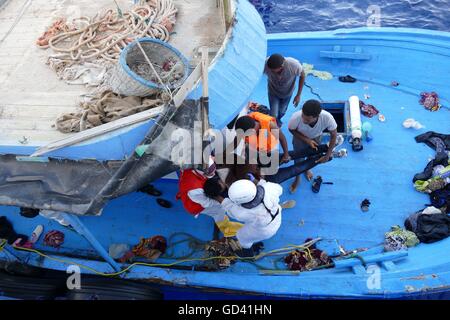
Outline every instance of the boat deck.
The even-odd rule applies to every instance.
[[[351,146],[346,142],[340,147],[349,149],[349,156],[317,167],[313,170],[316,175],[321,175],[325,181],[333,182],[333,185],[323,185],[319,194],[311,192],[311,185],[304,177],[296,194],[291,195],[287,190],[291,181],[285,182],[282,200],[296,199],[296,208],[283,210],[283,223],[276,236],[264,242],[266,250],[278,249],[290,244],[302,244],[306,239],[319,237],[329,240],[335,240],[347,250],[375,247],[383,243],[385,233],[394,225],[402,225],[407,216],[423,207],[429,200],[427,196],[414,190],[411,180],[414,174],[421,171],[429,159],[434,156],[434,151],[425,145],[416,143],[413,137],[428,130],[444,133],[450,126],[450,118],[446,109],[431,113],[418,104],[417,97],[387,85],[361,81],[352,84],[339,82],[336,78],[330,81],[323,81],[310,76],[307,81],[324,100],[340,100],[352,95],[363,96],[368,93],[371,97],[369,102],[377,107],[387,119],[385,123],[363,117],[363,121],[370,121],[373,127],[373,141],[364,144],[364,151],[357,153],[351,151]],[[171,210],[159,207],[156,203],[156,198],[140,193],[131,194],[110,202],[101,217],[82,217],[81,219],[107,249],[113,243],[137,244],[140,238],[160,234],[167,237],[180,232],[186,232],[204,241],[211,240],[213,233],[213,223],[210,218],[202,216],[196,219],[187,214],[174,198],[177,188],[177,180],[162,180],[153,184],[164,193],[162,197],[175,204]],[[29,219],[18,216],[12,207],[7,215],[14,223],[18,232],[29,234],[37,224],[43,224],[46,231],[57,228],[66,234],[66,242],[57,253],[69,253],[83,256],[96,254],[89,244],[79,235],[60,226],[55,222],[40,217]],[[427,128],[418,131],[401,127],[403,120],[411,117],[418,120]],[[267,103],[265,78],[255,90],[252,100]],[[239,263],[226,271],[231,272],[255,272],[255,267],[245,263]],[[368,212],[361,212],[359,203],[367,197],[372,203]],[[316,98],[306,87],[301,100]],[[181,245],[176,252],[176,256],[184,256],[189,250]],[[286,116],[286,121],[296,110],[291,106]],[[270,268],[273,262],[269,259],[260,263]],[[39,243],[38,248],[53,251]],[[289,141],[291,135],[284,129]]]
[[[424,144],[415,143],[414,137],[429,130],[447,134],[450,127],[450,109],[443,108],[437,112],[430,112],[419,104],[419,92],[437,90],[444,106],[449,106],[448,75],[445,68],[448,64],[449,49],[446,35],[421,36],[417,31],[382,31],[353,30],[348,35],[343,31],[322,34],[280,35],[269,37],[269,52],[279,52],[316,65],[316,69],[331,72],[335,78],[325,82],[309,75],[306,82],[326,101],[347,100],[352,94],[377,107],[386,118],[384,124],[375,117],[371,119],[362,116],[362,120],[372,123],[372,142],[364,142],[364,151],[354,153],[347,141],[341,147],[349,150],[348,157],[334,160],[312,171],[334,185],[323,185],[318,195],[312,192],[310,183],[304,178],[296,194],[289,194],[288,188],[290,181],[285,182],[282,200],[296,199],[297,207],[283,211],[282,224],[277,234],[264,242],[266,250],[279,249],[291,244],[302,244],[308,238],[320,237],[325,240],[336,241],[348,251],[360,248],[372,248],[371,253],[381,253],[385,233],[394,225],[403,226],[404,220],[411,214],[423,208],[430,201],[428,195],[415,191],[412,181],[413,175],[421,171],[436,152]],[[421,244],[409,250],[407,258],[396,262],[393,270],[382,269],[382,287],[378,291],[367,288],[367,273],[355,274],[350,268],[342,270],[332,269],[304,272],[299,275],[261,276],[260,268],[273,269],[275,260],[280,256],[265,258],[256,264],[240,262],[221,272],[208,273],[143,267],[136,267],[127,277],[146,278],[183,285],[234,290],[295,297],[356,296],[389,297],[440,288],[448,290],[450,276],[448,254],[450,238],[431,244]],[[173,209],[159,207],[155,198],[141,193],[134,193],[111,201],[105,208],[101,217],[80,217],[105,248],[115,243],[137,244],[140,238],[161,234],[174,242],[186,237],[178,233],[188,233],[204,242],[213,238],[213,220],[203,215],[197,219],[186,213],[175,198],[178,188],[176,180],[160,180],[153,184],[164,193],[162,197],[173,202]],[[3,207],[0,215],[6,215],[19,233],[30,234],[37,224],[44,224],[45,233],[55,228],[66,233],[66,241],[60,249],[47,248],[41,240],[35,247],[48,253],[64,254],[86,258],[98,255],[82,236],[42,217],[27,219],[19,215],[17,208]],[[353,48],[356,42],[372,55],[371,61],[361,63],[344,60],[334,64],[330,60],[319,58],[319,50],[329,50],[336,44]],[[250,99],[267,105],[266,81],[264,77],[254,90]],[[408,118],[414,118],[426,127],[420,130],[402,128],[402,122]],[[187,243],[177,246],[171,253],[180,258],[190,253]],[[355,83],[340,83],[337,78],[348,73],[359,80]],[[87,260],[77,260],[97,268],[102,267],[103,272],[112,272],[106,263],[96,264]],[[317,97],[305,86],[301,102]],[[370,211],[361,212],[360,203],[366,198],[371,201]],[[44,266],[64,270],[64,265],[45,261]],[[295,110],[291,104],[284,119],[285,124]],[[162,257],[157,262],[166,263],[174,262],[174,258]],[[283,127],[289,143],[293,136]],[[411,63],[418,60],[429,62],[430,67],[421,63]],[[390,85],[393,80],[401,84],[397,88]],[[44,262],[34,259],[36,266]],[[370,99],[364,99],[365,93]]]
[[[55,73],[45,63],[49,51],[38,48],[35,43],[49,25],[58,17],[67,17],[92,16],[105,9],[115,8],[114,2],[109,0],[90,1],[56,0],[9,0],[0,10],[0,92],[0,145],[17,145],[40,146],[68,136],[56,130],[53,126],[57,117],[62,114],[75,111],[81,95],[89,91],[82,85],[69,85],[58,79]],[[225,28],[222,11],[217,6],[216,1],[190,0],[192,1],[173,0],[178,10],[177,21],[170,42],[192,61],[197,48],[206,45],[212,48],[220,48],[225,35]],[[118,4],[123,12],[132,5],[133,0],[119,0]]]

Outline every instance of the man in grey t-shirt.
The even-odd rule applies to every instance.
[[[302,66],[298,60],[289,57],[285,58],[279,54],[273,54],[267,59],[264,72],[268,77],[268,92],[271,114],[272,116],[276,118],[280,128],[282,124],[281,119],[285,115],[289,103],[294,92],[297,77],[300,77],[297,94],[294,98],[294,106],[297,107],[299,103],[305,80],[305,75]]]

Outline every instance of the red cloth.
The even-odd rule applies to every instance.
[[[179,182],[179,191],[176,197],[177,199],[182,201],[184,207],[187,212],[195,216],[205,209],[199,204],[191,200],[188,195],[189,191],[201,188],[202,190],[207,178],[197,173],[193,169],[182,171],[182,173]]]

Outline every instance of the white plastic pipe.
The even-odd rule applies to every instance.
[[[359,96],[353,96],[349,98],[350,112],[351,129],[352,137],[354,140],[356,138],[361,139],[362,137],[362,125],[361,120],[360,105],[360,101],[358,97]]]

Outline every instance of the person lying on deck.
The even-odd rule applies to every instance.
[[[327,154],[329,147],[325,144],[321,144],[316,149],[306,148],[299,152],[293,151],[289,151],[289,155],[292,160],[302,159],[289,166],[277,168],[276,172],[272,174],[264,174],[259,165],[250,163],[244,158],[238,160],[239,156],[235,155],[235,159],[232,165],[218,165],[217,173],[227,187],[236,181],[243,179],[248,179],[256,181],[263,179],[267,181],[280,184],[305,172],[313,168],[318,164],[318,160]],[[284,155],[283,154],[279,155],[279,164]]]
[[[218,179],[209,179],[205,185],[206,187],[205,194],[211,198],[221,203],[223,208],[231,218],[244,223],[243,227],[237,231],[236,237],[242,248],[239,252],[235,252],[238,256],[245,257],[252,257],[258,254],[263,248],[262,241],[273,237],[281,226],[281,215],[282,209],[279,203],[282,192],[282,187],[278,184],[267,182],[264,180],[260,180],[257,185],[253,182],[249,180],[239,180],[233,183],[228,190],[228,197],[224,196],[226,185]]]
[[[337,124],[333,116],[328,112],[322,109],[320,102],[316,100],[309,100],[304,103],[302,110],[299,111],[293,114],[288,124],[288,128],[293,136],[293,146],[294,152],[300,154],[309,150],[317,150],[321,142],[324,131],[328,130],[331,134],[328,150],[321,158],[317,160],[317,164],[320,164],[328,162],[332,156],[332,153],[336,145],[337,137]],[[300,181],[300,176],[298,175],[295,179],[290,188],[291,193],[295,192]],[[308,181],[310,181],[313,177],[311,170],[307,170],[305,174]],[[300,162],[300,159],[295,159],[296,163]]]
[[[206,196],[203,188],[205,183],[209,178],[213,178],[216,174],[216,165],[213,157],[210,157],[209,162],[209,166],[207,170],[203,171],[195,169],[190,169],[182,171],[179,181],[179,191],[176,197],[179,200],[181,200],[186,211],[197,218],[201,214],[207,215],[213,218],[216,223],[224,220],[225,216],[225,211],[220,204],[220,203]]]

